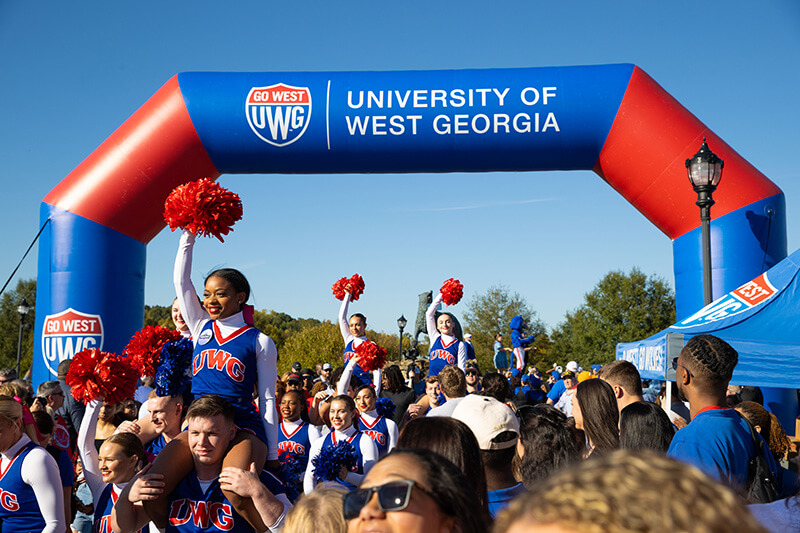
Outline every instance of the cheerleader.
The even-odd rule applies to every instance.
[[[205,280],[202,306],[198,301],[190,277],[195,235],[187,230],[183,230],[175,263],[174,280],[181,314],[190,331],[195,346],[192,367],[193,378],[191,391],[193,395],[217,394],[231,403],[236,411],[235,423],[240,430],[227,453],[223,465],[247,471],[254,462],[259,470],[267,459],[277,468],[278,423],[275,402],[275,386],[277,379],[277,349],[271,339],[252,326],[251,306],[244,306],[250,295],[250,287],[246,278],[236,269],[222,269],[212,272]],[[165,494],[169,494],[192,469],[193,464],[186,437],[182,434],[163,449],[152,467],[151,474],[165,474]],[[239,513],[259,531],[266,529],[251,501],[225,490],[225,495]],[[167,501],[164,496],[144,504],[148,513],[157,526],[162,527],[166,524]],[[258,393],[258,413],[252,405],[252,394],[255,386]]]
[[[311,445],[322,436],[320,428],[309,423],[306,403],[302,392],[295,390],[290,390],[285,393],[281,399],[280,406],[280,413],[282,417],[278,439],[279,460],[285,467],[291,458],[296,460],[301,473],[305,472],[308,464]],[[301,492],[302,486],[297,486],[297,493]],[[298,481],[298,485],[302,484],[302,476]]]
[[[93,497],[94,508],[93,529],[94,533],[111,533],[111,513],[114,505],[125,486],[147,462],[143,445],[137,436],[131,433],[116,433],[104,440],[98,452],[95,446],[95,435],[99,413],[104,402],[92,399],[87,405],[78,436],[78,449],[83,467],[85,480]]]
[[[355,354],[355,349],[363,342],[368,340],[365,335],[367,324],[366,317],[360,313],[353,314],[348,321],[347,316],[351,295],[346,291],[338,315],[341,334],[345,343],[344,356],[344,364],[347,366]],[[381,383],[381,369],[373,371],[371,375],[356,364],[352,371],[352,375],[356,377],[361,384],[373,384],[379,386]]]
[[[12,397],[0,396],[0,493],[2,497],[0,508],[0,530],[11,532],[40,531],[44,533],[63,533],[67,527],[64,510],[64,497],[61,486],[58,466],[54,458],[45,450],[33,442],[30,437],[23,429],[23,406]]]
[[[446,365],[455,365],[465,372],[467,357],[467,350],[464,342],[455,337],[456,321],[452,314],[443,312],[436,318],[436,311],[444,296],[440,291],[426,310],[426,321],[427,333],[431,343],[429,354],[430,363],[428,376],[436,376]]]
[[[304,491],[307,495],[312,492],[318,480],[314,472],[314,459],[319,456],[322,449],[335,446],[337,442],[346,441],[352,445],[355,451],[357,459],[356,464],[343,476],[338,477],[336,481],[347,489],[353,489],[358,487],[366,474],[378,459],[378,449],[372,440],[354,427],[354,421],[358,411],[354,401],[350,396],[340,395],[333,399],[329,412],[331,423],[331,432],[326,436],[315,441],[312,445],[309,460],[304,479]]]
[[[368,385],[363,385],[356,391],[355,402],[359,412],[354,424],[358,430],[364,433],[374,441],[378,449],[379,457],[383,457],[395,447],[398,437],[398,429],[396,423],[391,419],[381,416],[376,409],[377,396],[374,389]]]

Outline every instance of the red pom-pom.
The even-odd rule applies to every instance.
[[[187,229],[196,235],[205,236],[214,236],[224,243],[222,235],[227,235],[231,230],[234,223],[242,218],[242,204],[238,195],[222,187],[214,181],[208,178],[204,178],[176,187],[170,194],[165,202],[164,213],[164,219],[172,231],[178,228]]]
[[[448,305],[455,305],[463,298],[463,285],[458,280],[451,278],[445,281],[440,290],[443,297],[443,302]]]
[[[346,290],[350,293],[352,302],[358,300],[360,296],[364,292],[365,284],[363,279],[359,274],[354,274],[346,283]]]
[[[372,371],[382,369],[386,362],[386,350],[382,347],[370,341],[364,341],[356,347],[355,351],[359,357],[358,365],[365,371]]]
[[[343,300],[345,295],[346,289],[346,285],[348,281],[347,277],[343,277],[335,282],[332,286],[332,291],[335,298],[339,300]]]
[[[115,404],[127,398],[133,397],[139,375],[138,370],[133,368],[127,360],[115,354],[94,349],[85,349],[75,354],[67,375],[65,381],[70,386],[73,397],[85,403],[102,396],[110,404]]]
[[[145,376],[154,376],[155,372],[160,360],[160,353],[163,345],[170,341],[177,340],[182,337],[180,332],[176,331],[160,326],[147,326],[135,333],[123,351],[131,366],[139,371],[140,375]]]

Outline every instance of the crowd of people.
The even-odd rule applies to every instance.
[[[800,486],[794,463],[788,460],[789,440],[775,418],[757,400],[728,386],[739,355],[724,340],[706,334],[691,338],[674,361],[676,395],[683,400],[666,406],[662,384],[645,389],[635,365],[620,360],[584,371],[573,361],[545,372],[524,363],[534,337],[525,337],[521,316],[512,321],[513,348],[504,348],[501,334],[495,338],[495,369],[481,369],[454,316],[439,309],[443,295],[436,295],[426,315],[431,351],[404,372],[397,363],[370,369],[357,349],[366,339],[367,316],[348,313],[352,295],[346,294],[338,313],[345,348],[342,359],[303,369],[298,362],[283,376],[277,374],[277,351],[271,339],[252,326],[247,305],[250,284],[234,269],[216,270],[206,278],[200,300],[190,280],[194,235],[184,231],[176,261],[173,321],[194,348],[190,387],[164,390],[144,376],[134,396],[112,405],[100,396],[84,404],[74,399],[66,380],[71,360],[60,362],[57,379],[40,384],[36,392],[9,369],[0,372],[0,533],[127,532],[145,531],[423,532],[632,531],[800,531]]]

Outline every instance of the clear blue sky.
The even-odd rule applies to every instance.
[[[794,0],[764,2],[726,1],[649,3],[640,1],[598,2],[465,1],[441,2],[273,2],[268,0],[231,2],[54,2],[46,4],[0,0],[0,138],[6,223],[0,267],[0,282],[4,282],[37,232],[39,207],[43,197],[175,73],[186,71],[319,71],[443,69],[585,65],[627,62],[636,64],[787,193],[789,252],[800,247],[798,146],[800,126],[800,4]],[[415,317],[417,293],[438,288],[443,280],[456,276],[465,284],[465,300],[499,283],[523,295],[549,327],[555,326],[609,270],[639,268],[673,283],[672,243],[595,174],[589,172],[491,173],[486,175],[222,176],[221,183],[242,195],[246,214],[224,245],[204,239],[197,246],[194,280],[221,264],[242,269],[253,283],[255,307],[283,311],[295,316],[334,320],[338,307],[328,288],[338,278],[358,271],[366,280],[365,296],[351,308],[368,315],[371,328],[394,333],[398,316]],[[172,301],[171,269],[178,236],[165,230],[148,245],[146,303],[167,305]],[[16,277],[36,277],[35,250]],[[343,215],[344,207],[355,201],[362,206],[358,214]]]

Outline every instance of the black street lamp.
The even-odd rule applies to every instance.
[[[399,337],[399,344],[398,361],[402,361],[402,341],[403,331],[407,324],[407,321],[402,314],[401,317],[397,319],[397,323],[400,332]]]
[[[18,347],[16,361],[16,373],[18,380],[21,376],[20,371],[21,349],[23,327],[25,317],[28,313],[30,311],[30,307],[25,298],[23,298],[22,302],[18,305],[17,309],[20,318],[19,323],[19,332]]]
[[[710,209],[714,202],[712,194],[720,182],[724,161],[710,150],[704,137],[699,151],[685,162],[689,179],[698,197],[696,205],[700,207],[701,217],[701,226],[703,265],[704,304],[708,306],[712,301],[711,251],[710,234]]]

